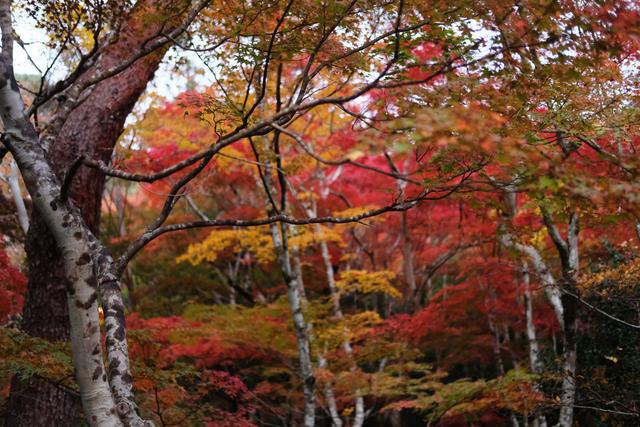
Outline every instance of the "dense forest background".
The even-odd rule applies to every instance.
[[[351,0],[185,1],[141,0],[136,2],[1,0],[0,113],[3,124],[0,159],[0,422],[7,426],[435,426],[640,426],[640,303],[639,88],[640,5],[633,1],[406,1]]]

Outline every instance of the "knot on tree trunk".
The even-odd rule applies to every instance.
[[[132,402],[124,399],[119,401],[116,405],[116,410],[118,415],[123,422],[125,426],[130,427],[155,427],[155,424],[151,421],[140,418],[136,405]]]
[[[120,400],[116,405],[116,410],[119,416],[125,416],[129,414],[132,410],[132,406],[129,402],[125,400]]]

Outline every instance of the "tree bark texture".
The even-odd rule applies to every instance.
[[[562,265],[561,280],[556,279],[538,250],[533,246],[520,243],[510,232],[508,228],[516,212],[515,188],[506,187],[503,196],[504,208],[501,241],[504,246],[515,250],[528,258],[533,270],[538,277],[549,302],[552,306],[560,326],[563,347],[562,352],[562,361],[563,378],[560,396],[560,409],[557,427],[572,427],[573,421],[576,387],[577,351],[575,336],[577,315],[577,302],[573,296],[563,293],[563,289],[576,294],[576,282],[579,269],[579,217],[575,212],[571,214],[568,226],[566,239],[562,237],[548,212],[542,207],[543,220],[551,239],[556,247]]]
[[[531,371],[536,374],[541,374],[544,367],[541,359],[540,350],[535,328],[533,312],[533,302],[530,281],[530,277],[527,262],[523,260],[522,274],[524,303],[526,327],[526,331],[528,342],[530,365]],[[536,414],[533,421],[534,427],[547,427],[546,417],[542,414]],[[539,390],[539,386],[536,384],[534,389]]]
[[[328,246],[326,240],[320,239],[320,243],[321,252],[331,299],[333,304],[333,312],[337,319],[343,319],[343,314],[340,303],[340,296],[336,286],[334,270],[332,265]],[[361,427],[365,419],[365,411],[364,400],[359,389],[355,389],[355,411],[353,423],[353,427]],[[356,369],[355,363],[352,362],[353,356],[353,350],[349,340],[345,340],[342,345],[343,349],[345,353],[352,363],[352,372]],[[315,224],[315,231],[320,237],[321,233],[321,229],[319,224]],[[311,212],[307,214],[315,213],[315,209]]]
[[[109,162],[116,142],[122,132],[125,120],[156,71],[166,50],[160,50],[140,59],[126,70],[97,84],[87,99],[71,113],[49,149],[48,158],[56,174],[60,177],[80,154]],[[23,329],[30,335],[50,340],[70,340],[66,290],[68,285],[65,275],[62,256],[42,216],[34,209],[26,244],[28,259],[28,291],[25,299]],[[9,425],[18,427],[53,426],[65,425],[79,415],[79,400],[41,379],[23,383],[14,378],[8,412]],[[118,40],[106,48],[96,66],[97,70],[109,68],[132,56],[145,41],[157,34],[160,22],[150,24],[145,18],[164,2],[150,0],[143,0],[135,7],[130,16],[123,24]],[[69,195],[81,212],[85,222],[96,236],[99,232],[101,198],[105,180],[104,175],[94,169],[81,168],[76,175]],[[90,77],[92,70],[88,70],[85,74]]]
[[[303,312],[303,301],[299,290],[298,279],[292,267],[289,249],[287,243],[287,227],[283,224],[281,228],[282,235],[279,234],[277,224],[273,223],[270,228],[273,243],[278,255],[278,260],[287,288],[287,294],[292,316],[296,338],[300,366],[299,369],[299,375],[303,385],[304,403],[304,416],[303,425],[306,427],[314,427],[315,423],[315,397],[316,389],[315,385],[316,381],[313,370],[310,351],[310,341],[309,326],[305,320]]]

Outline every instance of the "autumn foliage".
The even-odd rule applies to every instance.
[[[125,306],[132,382],[139,410],[160,426],[300,426],[311,406],[317,425],[402,426],[636,425],[640,416],[640,300],[639,95],[639,8],[636,2],[421,2],[230,2],[202,7],[195,30],[174,41],[204,64],[195,73],[188,59],[178,60],[167,78],[188,80],[181,94],[147,93],[118,141],[109,162],[80,158],[78,167],[109,175],[101,202],[101,237],[118,261]],[[12,377],[45,379],[77,394],[69,345],[26,335],[20,325],[28,273],[17,231],[3,226],[8,250],[0,248],[0,385],[6,398]],[[88,43],[93,15],[77,11],[80,36]],[[109,8],[112,20],[126,11]],[[304,373],[305,353],[311,372]]]

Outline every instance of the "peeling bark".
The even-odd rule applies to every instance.
[[[306,427],[313,427],[315,423],[315,379],[313,371],[310,353],[310,343],[308,327],[303,314],[302,299],[299,290],[297,277],[292,269],[290,256],[287,243],[286,224],[281,224],[281,231],[278,230],[277,224],[273,223],[270,227],[272,239],[278,255],[278,261],[284,277],[287,288],[287,294],[292,315],[298,350],[300,369],[299,373],[303,384],[304,404],[304,420],[303,425]]]
[[[545,294],[554,311],[561,328],[563,371],[563,377],[560,401],[560,412],[557,427],[571,427],[573,423],[573,418],[576,388],[575,378],[577,366],[577,352],[575,336],[577,311],[577,304],[575,298],[566,293],[562,293],[560,285],[572,293],[576,293],[576,281],[579,268],[579,250],[578,246],[579,222],[578,216],[575,212],[570,215],[566,240],[561,235],[550,215],[545,209],[541,208],[544,223],[553,242],[556,247],[562,266],[562,277],[560,283],[553,275],[537,249],[532,246],[519,243],[507,229],[516,211],[515,187],[511,185],[505,187],[503,195],[504,208],[501,241],[504,246],[515,250],[528,258],[533,270],[539,278],[544,289]]]
[[[523,262],[522,274],[525,315],[526,329],[529,351],[530,367],[532,372],[539,375],[544,369],[540,355],[540,350],[533,318],[533,304],[530,283],[530,278],[527,263]],[[534,417],[534,427],[547,427],[546,416],[539,414]],[[539,390],[537,383],[534,389]]]
[[[18,169],[14,160],[11,160],[10,167],[10,174],[7,180],[13,197],[20,226],[26,236],[29,228],[29,219],[27,210],[23,199],[18,176]]]
[[[141,426],[148,425],[138,415],[131,394],[131,377],[129,369],[123,306],[118,282],[113,272],[113,260],[83,220],[81,213],[73,204],[62,197],[62,186],[48,160],[43,146],[34,127],[25,114],[25,107],[13,71],[13,31],[11,23],[11,2],[6,0],[0,2],[0,25],[2,29],[2,54],[0,58],[0,114],[5,130],[4,144],[14,157],[34,204],[34,208],[53,237],[62,257],[67,287],[66,295],[74,369],[86,418],[91,426]],[[107,335],[108,373],[103,361],[98,306],[99,296],[103,302]],[[114,372],[114,365],[120,366],[122,371]]]
[[[301,277],[297,275],[293,267],[291,252],[288,243],[289,224],[281,223],[279,228],[277,223],[270,223],[269,227],[279,266],[287,288],[287,295],[295,331],[299,362],[299,376],[302,382],[304,399],[304,412],[303,426],[308,427],[315,427],[316,393],[316,381],[313,371],[310,349],[310,325],[306,322],[303,312],[303,297],[301,293]],[[277,210],[273,198],[275,187],[272,175],[272,166],[268,157],[264,162],[264,173],[259,169],[264,189],[271,205],[267,210],[269,214]],[[282,188],[281,210],[286,209],[286,192]]]
[[[164,56],[165,49],[160,49],[131,64],[126,70],[95,85],[85,102],[73,109],[60,123],[59,129],[48,136],[52,141],[49,148],[48,159],[55,173],[60,177],[80,154],[109,162],[116,142],[122,131],[125,120]],[[38,210],[34,210],[26,246],[29,264],[29,282],[24,311],[24,330],[31,335],[53,340],[69,340],[69,325],[66,298],[67,281],[62,256],[44,218]],[[57,390],[54,385],[36,384],[33,388],[15,378],[12,385],[12,393],[8,410],[9,416],[20,421],[14,425],[29,427],[37,425],[37,419],[50,416],[61,421],[55,424],[65,423],[78,411],[75,398]],[[110,69],[126,60],[148,39],[156,34],[161,23],[154,20],[152,25],[141,18],[170,3],[162,0],[140,0],[123,24],[119,39],[105,48],[94,68],[88,70],[80,81],[94,75],[94,70]],[[99,231],[101,198],[105,179],[103,173],[81,167],[75,175],[70,195],[92,233],[97,236]],[[55,394],[53,409],[50,405],[39,407],[40,397],[43,393],[47,395]],[[166,27],[169,31],[177,23],[169,21]],[[23,407],[31,407],[31,411],[25,412]]]

